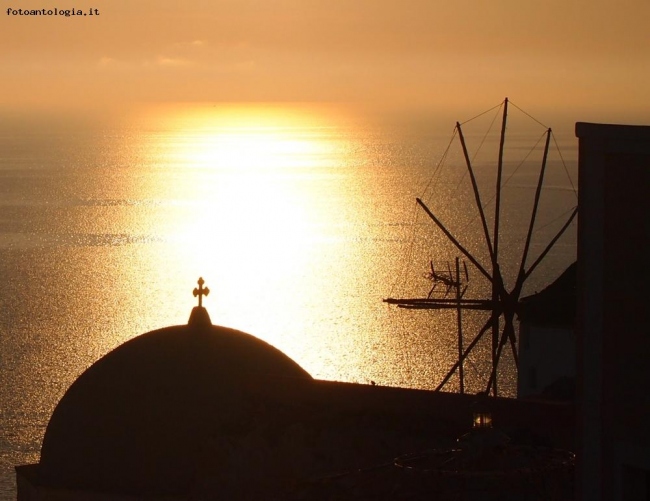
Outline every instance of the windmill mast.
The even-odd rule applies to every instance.
[[[462,314],[461,299],[462,295],[460,277],[460,267],[459,258],[455,257],[455,281],[456,303],[457,321],[458,339],[459,379],[459,389],[461,394],[464,394],[464,369],[462,360],[463,348]]]
[[[501,184],[503,165],[503,157],[507,119],[508,100],[507,96],[504,101],[502,124],[500,139],[497,173],[496,188],[496,196],[493,238],[492,271],[493,278],[492,285],[492,302],[497,305],[499,295],[503,286],[503,282],[498,262],[499,231],[500,215],[501,191]],[[494,316],[492,328],[492,364],[493,370],[498,364],[499,328],[500,327],[499,316]],[[497,380],[495,376],[493,383],[493,394],[497,397]]]

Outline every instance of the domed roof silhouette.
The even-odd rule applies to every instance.
[[[130,340],[106,355],[84,372],[68,390],[56,408],[48,425],[42,446],[39,477],[46,485],[102,491],[158,495],[188,492],[204,457],[214,436],[237,433],[237,427],[253,426],[252,421],[269,417],[258,409],[263,405],[259,398],[249,398],[247,389],[272,381],[274,386],[291,385],[292,381],[312,379],[300,366],[276,348],[249,334],[229,328],[212,325],[207,310],[201,306],[194,308],[187,325],[174,326],[152,331]]]

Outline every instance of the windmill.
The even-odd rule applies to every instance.
[[[431,277],[445,283],[456,291],[456,299],[431,297],[435,284],[427,298],[404,299],[388,298],[383,301],[403,308],[426,309],[438,309],[453,308],[457,309],[458,329],[458,358],[436,389],[437,392],[447,383],[455,372],[459,372],[460,392],[464,392],[463,362],[485,334],[491,331],[491,369],[485,392],[498,396],[498,366],[504,349],[509,343],[515,364],[518,368],[518,358],[514,322],[524,284],[569,226],[577,214],[576,206],[564,224],[530,266],[526,267],[543,185],[552,130],[547,128],[543,157],[539,173],[530,220],[518,271],[514,285],[510,289],[506,288],[499,261],[499,240],[504,146],[509,102],[507,98],[502,103],[503,108],[496,178],[494,222],[492,233],[490,233],[472,162],[469,155],[461,124],[457,122],[455,129],[458,134],[471,183],[474,196],[490,261],[489,265],[482,264],[447,228],[419,197],[416,202],[447,238],[491,285],[491,296],[486,299],[471,299],[463,297],[466,288],[461,292],[459,261],[457,257],[455,280],[451,279],[451,269],[445,278],[450,280],[442,280],[431,264]],[[462,329],[461,312],[466,309],[482,310],[490,313],[489,317],[472,341],[464,347]]]

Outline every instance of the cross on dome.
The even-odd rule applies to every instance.
[[[202,308],[202,297],[208,295],[210,291],[207,287],[203,287],[204,283],[205,283],[202,277],[198,278],[198,283],[199,287],[198,288],[194,288],[193,293],[194,297],[198,296],[199,300],[198,306]]]

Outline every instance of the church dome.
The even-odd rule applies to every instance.
[[[300,366],[276,348],[253,336],[233,329],[212,325],[206,310],[200,306],[194,309],[187,325],[172,326],[141,335],[116,348],[87,369],[72,385],[57,406],[48,425],[43,442],[39,472],[40,481],[45,485],[90,491],[169,495],[187,492],[195,480],[198,465],[214,437],[225,432],[236,435],[238,428],[251,427],[256,419],[266,419],[262,400],[248,396],[251,388],[264,386],[285,387],[298,380],[313,379]]]

